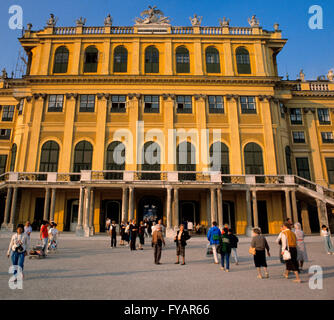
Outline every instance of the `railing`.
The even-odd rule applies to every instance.
[[[105,28],[103,27],[83,27],[82,31],[84,35],[85,34],[104,34],[104,32]]]
[[[132,27],[120,27],[114,26],[116,27],[111,27],[111,34],[133,34],[134,32],[134,28]]]
[[[252,35],[253,31],[252,33],[252,28],[246,27],[230,27],[229,30],[229,34],[234,35]]]
[[[76,34],[76,28],[74,27],[58,27],[54,28],[54,34],[59,35],[72,35]]]
[[[328,84],[326,83],[311,83],[309,84],[310,86],[310,90],[313,91],[326,91],[330,90],[328,88]]]
[[[283,174],[282,176],[278,175],[255,175],[255,180],[256,184],[267,184],[265,185],[272,184],[285,184],[285,180]]]
[[[174,34],[193,34],[193,27],[172,27],[171,29],[171,33]]]
[[[317,184],[314,183],[301,177],[297,176],[295,176],[295,184],[304,186],[305,187],[308,189],[315,191],[317,191]]]
[[[218,35],[223,34],[223,28],[221,27],[201,27],[200,30],[201,34],[210,35]]]

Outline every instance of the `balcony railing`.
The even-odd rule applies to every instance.
[[[104,34],[105,28],[103,27],[83,27],[82,32],[84,34]]]
[[[72,35],[76,34],[76,28],[74,27],[58,27],[54,28],[54,34],[59,35]]]

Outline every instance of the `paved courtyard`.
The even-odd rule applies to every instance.
[[[240,237],[239,251],[240,263],[237,267],[232,262],[231,273],[221,271],[218,265],[213,264],[213,260],[206,257],[207,239],[194,237],[187,243],[186,258],[187,266],[175,265],[175,244],[169,240],[162,254],[162,265],[153,265],[153,252],[148,240],[143,251],[130,252],[129,247],[120,247],[113,249],[109,248],[110,240],[105,236],[96,236],[89,239],[75,238],[73,234],[60,234],[59,250],[57,254],[51,254],[45,259],[26,259],[25,266],[25,277],[22,290],[11,290],[8,285],[10,260],[6,256],[9,240],[9,234],[0,234],[0,299],[138,299],[142,300],[159,299],[171,299],[175,300],[190,299],[213,299],[217,300],[238,299],[334,299],[334,256],[329,256],[325,253],[322,239],[317,236],[307,237],[307,248],[310,261],[306,264],[307,268],[312,265],[320,265],[324,270],[322,290],[310,290],[308,282],[310,275],[304,272],[301,276],[303,283],[297,284],[283,278],[282,274],[284,267],[278,259],[278,248],[274,241],[275,237],[268,237],[272,257],[267,260],[271,279],[257,279],[252,257],[248,253],[250,238]],[[34,232],[32,243],[36,243],[38,239],[38,234]]]

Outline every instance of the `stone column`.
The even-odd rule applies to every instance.
[[[6,202],[5,209],[4,221],[1,227],[1,229],[6,229],[7,227],[8,222],[10,213],[10,208],[12,197],[13,187],[8,187],[7,192]]]
[[[57,189],[53,188],[51,193],[51,197],[50,214],[50,221],[54,221],[55,208],[56,196],[56,190]]]
[[[126,210],[127,196],[127,192],[128,188],[124,187],[123,189],[122,187],[122,221],[127,222],[128,220],[128,218]]]
[[[288,219],[289,217],[292,221],[291,209],[290,194],[290,193],[288,189],[286,189],[285,192],[286,209],[286,215]]]
[[[305,234],[311,234],[311,232],[309,220],[309,214],[308,210],[307,203],[303,202],[301,204],[301,214],[302,224],[303,230]]]
[[[129,220],[133,220],[134,218],[134,189],[135,188],[131,187],[129,189]]]
[[[84,196],[85,192],[84,187],[80,187],[79,203],[78,212],[78,223],[76,227],[76,235],[79,236],[83,236],[83,221],[84,203]]]
[[[291,197],[293,213],[293,221],[294,223],[298,222],[298,212],[297,207],[296,192],[297,191],[293,190],[291,192]]]
[[[15,229],[14,223],[15,223],[16,218],[16,214],[17,198],[18,188],[14,186],[13,195],[11,206],[11,210],[9,224],[7,226],[8,230],[14,231]]]
[[[323,225],[327,225],[325,226],[329,227],[329,224],[327,210],[326,203],[318,199],[316,199],[317,206],[318,212],[319,224],[320,224],[319,228],[319,232],[321,230],[321,226]]]
[[[90,236],[93,236],[94,234],[94,215],[95,197],[95,193],[94,189],[91,190],[90,199],[90,207],[89,216],[89,220]]]
[[[217,208],[216,193],[216,189],[212,188],[210,189],[211,203],[211,222],[216,221],[217,223]]]
[[[172,230],[172,222],[171,207],[172,189],[171,187],[167,187],[167,205],[166,209],[167,227],[167,236]]]
[[[91,204],[91,187],[87,187],[85,191],[85,199],[84,224],[84,235],[85,237],[89,237],[90,235],[89,220],[89,216]]]
[[[247,219],[246,234],[247,236],[251,236],[252,234],[252,211],[251,206],[250,193],[250,189],[246,190],[246,201]]]
[[[255,190],[253,190],[252,193],[252,201],[253,211],[253,215],[254,227],[259,227],[258,222],[258,217],[257,200],[257,195]]]
[[[218,212],[218,216],[219,228],[222,229],[223,227],[223,211],[222,194],[222,190],[223,189],[219,188],[217,190],[217,200]]]
[[[174,229],[178,229],[179,225],[179,201],[178,190],[176,187],[174,190]]]
[[[50,195],[50,188],[46,188],[45,193],[44,209],[43,220],[48,221],[49,219],[49,211]]]

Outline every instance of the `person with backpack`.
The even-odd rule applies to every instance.
[[[230,266],[231,243],[231,237],[227,228],[224,228],[220,240],[219,249],[221,256],[221,270],[223,270],[227,272],[229,272]],[[225,266],[225,261],[226,263],[226,269]]]
[[[208,241],[209,241],[212,248],[214,259],[214,263],[217,264],[218,264],[217,247],[219,245],[221,236],[221,232],[219,228],[217,226],[217,222],[215,221],[212,222],[212,226],[209,230],[207,236]]]
[[[236,265],[238,265],[238,261],[237,248],[239,240],[237,236],[234,234],[233,233],[232,229],[229,229],[228,233],[230,237],[230,244],[234,259]]]

